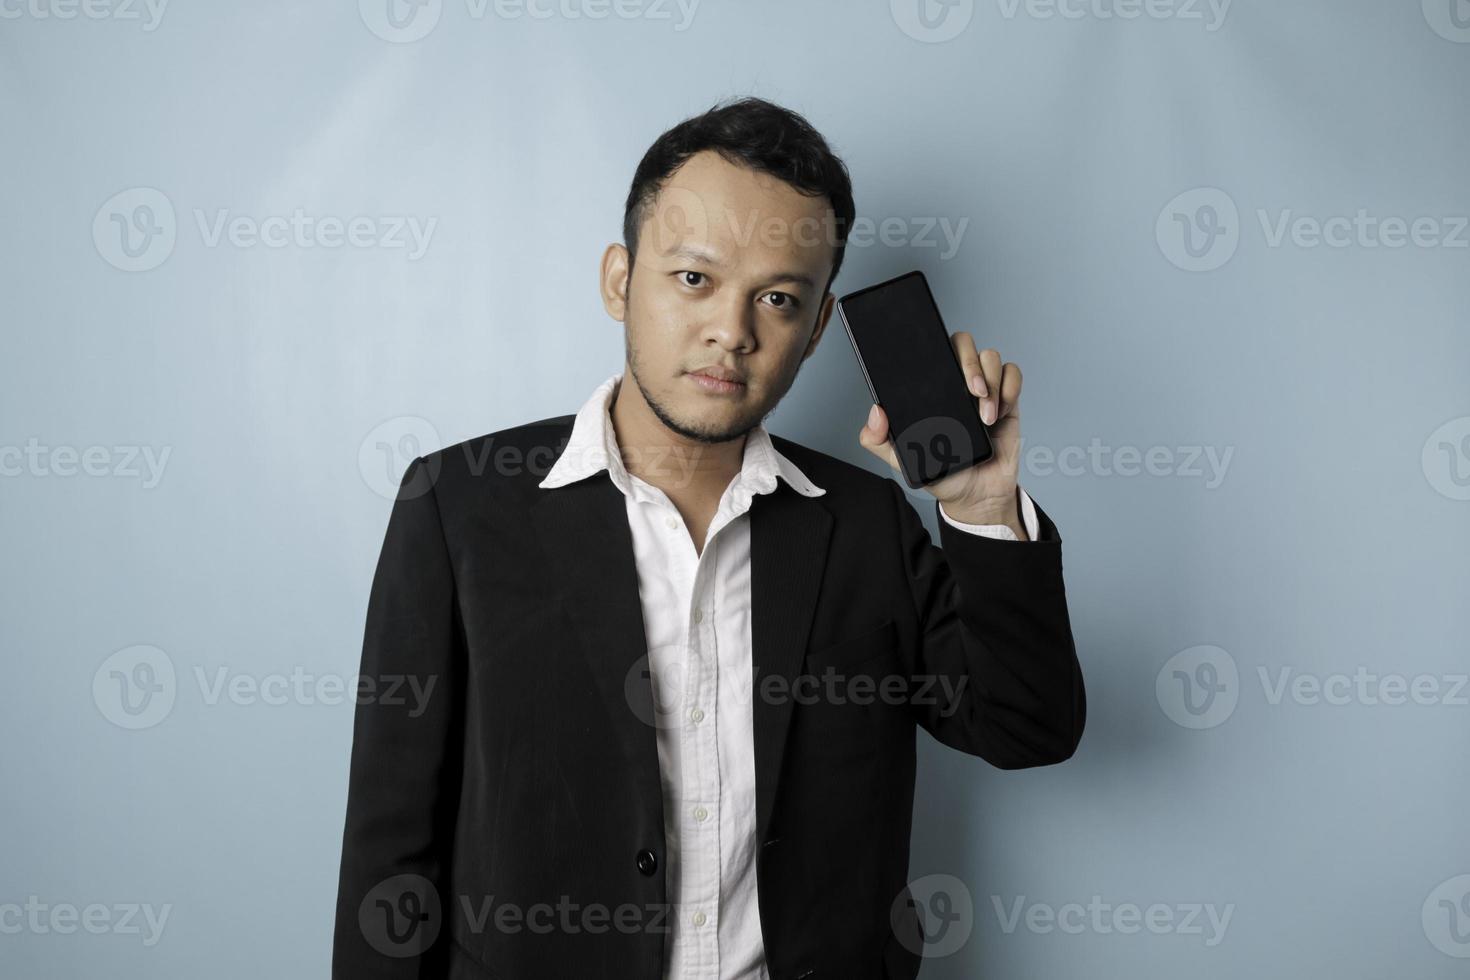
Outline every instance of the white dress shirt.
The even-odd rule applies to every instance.
[[[604,380],[578,412],[565,450],[539,486],[549,490],[605,470],[624,496],[634,550],[656,712],[654,719],[666,831],[664,872],[672,915],[665,954],[666,980],[767,980],[757,900],[755,775],[752,712],[750,549],[749,509],[754,494],[772,492],[778,476],[806,497],[825,494],[774,446],[763,424],[747,432],[742,467],[724,491],[699,553],[678,509],[662,490],[626,472],[609,413],[623,374]],[[1003,525],[974,525],[954,521],[939,508],[946,522],[968,532],[1015,540],[1014,531]],[[1034,542],[1038,533],[1034,504],[1022,490],[1020,507],[1028,535]]]

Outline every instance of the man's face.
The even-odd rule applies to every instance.
[[[831,208],[825,197],[809,197],[777,179],[728,162],[716,152],[697,153],[668,179],[640,229],[636,259],[622,290],[627,252],[614,245],[604,259],[603,290],[608,311],[625,325],[627,367],[624,380],[635,383],[653,412],[666,427],[689,439],[711,443],[737,439],[764,419],[789,389],[803,360],[814,350],[831,312],[833,297],[824,290],[835,256]],[[698,380],[697,372],[713,368],[731,370],[741,383],[727,390]]]

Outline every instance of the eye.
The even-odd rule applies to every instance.
[[[793,312],[798,308],[799,302],[796,298],[788,294],[780,292],[773,292],[766,294],[769,297],[779,299],[779,303],[772,304],[774,308],[779,311],[788,313]]]
[[[705,274],[697,271],[689,270],[682,270],[675,274],[680,276],[682,284],[687,286],[696,287],[702,282],[692,282],[688,281],[687,277],[698,277],[701,281],[705,278]]]

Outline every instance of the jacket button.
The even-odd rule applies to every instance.
[[[639,871],[646,876],[652,876],[656,871],[658,867],[658,861],[654,852],[648,849],[643,849],[638,852],[636,856],[636,864]]]

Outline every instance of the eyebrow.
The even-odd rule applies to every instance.
[[[681,257],[705,263],[716,267],[721,264],[716,257],[706,250],[689,244],[683,244],[669,253],[669,257]],[[802,272],[779,272],[769,278],[769,282],[791,282],[810,288],[815,288],[815,281],[810,277]]]

